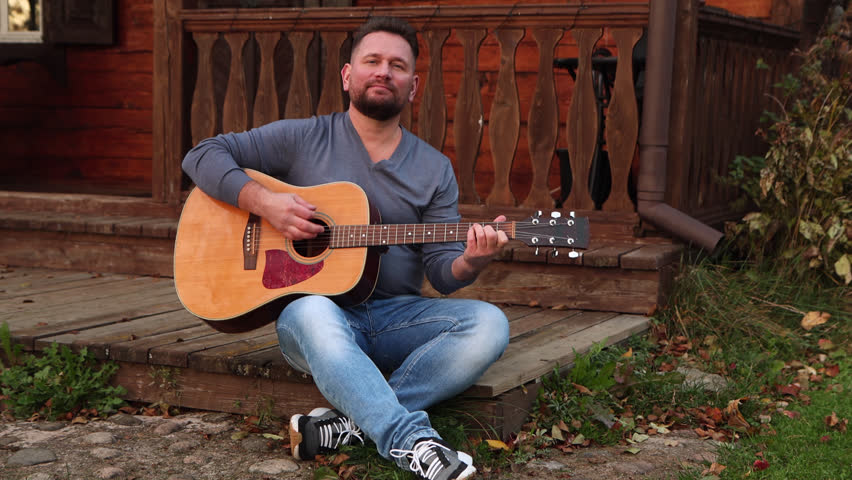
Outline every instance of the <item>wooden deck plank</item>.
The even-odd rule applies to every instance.
[[[216,373],[232,373],[242,361],[237,360],[240,356],[271,348],[278,348],[278,337],[272,324],[259,330],[257,335],[225,343],[221,345],[209,347],[199,351],[193,352],[188,355],[188,367],[202,371]]]
[[[149,336],[118,343],[111,344],[109,354],[111,360],[134,363],[148,364],[151,350],[155,348],[166,347],[173,344],[213,335],[218,333],[207,325],[199,322],[196,318],[192,318],[196,323],[178,330],[169,330],[153,334]],[[178,311],[165,314],[179,322],[188,321],[183,319],[191,315],[183,311]]]
[[[621,257],[621,268],[652,270],[658,270],[665,266],[679,261],[683,251],[683,245],[646,245],[641,248],[626,254]]]
[[[610,245],[584,253],[582,257],[583,261],[583,265],[598,268],[604,267],[615,268],[620,266],[620,258],[624,255],[635,250],[639,249],[642,245],[630,244],[623,245]]]
[[[130,318],[152,315],[182,309],[182,305],[174,299],[174,295],[168,293],[163,295],[144,297],[128,302],[112,300],[100,300],[96,302],[90,302],[91,310],[76,309],[59,316],[41,315],[10,323],[14,342],[21,343],[26,348],[35,349],[35,341],[41,337],[54,335],[91,328],[114,323]]]
[[[541,309],[537,312],[510,323],[510,339],[515,339],[520,336],[525,335],[547,326],[567,319],[582,312],[578,310],[565,310]]]
[[[14,298],[27,297],[49,293],[63,291],[72,296],[74,292],[72,290],[80,288],[89,288],[97,285],[106,284],[121,279],[130,277],[111,274],[103,275],[80,272],[75,274],[64,275],[57,277],[40,277],[37,279],[28,279],[24,282],[5,288],[0,284],[0,300]]]
[[[572,363],[575,355],[585,353],[596,343],[604,341],[607,346],[616,343],[648,328],[648,317],[627,314],[615,315],[607,315],[602,312],[594,312],[587,315],[595,320],[585,328],[573,331],[565,330],[545,341],[540,338],[535,339],[535,347],[531,349],[532,340],[524,343],[525,339],[510,345],[511,351],[507,348],[507,353],[484,374],[476,384],[474,390],[486,387],[491,390],[484,396],[493,397],[538,378],[550,372],[557,366],[563,368]]]
[[[232,373],[243,376],[254,376],[276,380],[301,383],[312,383],[312,376],[296,370],[285,360],[279,347],[277,346],[241,355],[233,359]]]
[[[261,329],[246,332],[234,334],[216,332],[211,335],[200,336],[190,339],[184,339],[180,342],[154,347],[149,350],[148,359],[149,363],[160,365],[180,367],[189,367],[189,358],[191,354],[208,349],[262,336]],[[208,325],[207,328],[213,330]]]
[[[173,283],[169,280],[153,279],[149,277],[121,277],[102,285],[100,280],[94,278],[87,282],[82,282],[79,287],[71,291],[55,291],[36,293],[28,298],[29,302],[24,303],[20,299],[14,298],[0,300],[0,309],[4,312],[0,314],[0,321],[12,320],[12,317],[21,318],[21,315],[34,315],[42,312],[48,314],[59,309],[68,310],[75,308],[74,306],[108,298],[115,298],[132,293],[148,291],[155,294],[160,290],[169,289],[174,290]]]
[[[492,397],[504,392],[504,386],[508,383],[517,381],[516,386],[522,385],[538,377],[529,378],[527,373],[518,363],[518,359],[531,352],[534,356],[538,357],[538,345],[553,342],[557,344],[564,344],[564,339],[578,332],[618,315],[611,312],[582,312],[581,314],[564,321],[556,323],[540,329],[532,334],[516,340],[510,343],[499,360],[488,369],[472,388],[475,392],[468,392],[469,395],[476,396]],[[543,359],[543,363],[552,369],[558,359],[551,363],[551,359]],[[566,355],[571,353],[569,348],[565,348]],[[542,364],[538,363],[534,367],[538,367]]]
[[[99,359],[108,359],[115,344],[127,345],[136,340],[165,333],[178,331],[191,327],[201,325],[201,321],[189,314],[181,308],[170,312],[138,317],[83,330],[42,337],[35,341],[35,349],[40,350],[54,342],[61,344],[69,345],[72,349],[77,350],[85,347]]]

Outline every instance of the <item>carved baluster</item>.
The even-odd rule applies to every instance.
[[[605,210],[632,211],[633,205],[629,197],[628,190],[629,173],[635,150],[638,136],[639,119],[633,80],[632,55],[634,47],[642,35],[642,30],[637,28],[626,28],[612,30],[618,53],[618,59],[614,89],[607,113],[605,133],[612,174],[612,189],[609,197],[602,207]]]
[[[536,88],[528,117],[528,139],[533,177],[531,191],[523,203],[526,207],[554,208],[555,204],[548,187],[548,178],[558,135],[558,110],[553,70],[554,50],[556,45],[563,36],[563,29],[536,29],[532,31],[537,43],[539,52],[539,64]]]
[[[524,35],[524,30],[520,29],[497,30],[496,34],[501,50],[501,58],[496,91],[492,106],[489,124],[491,149],[494,168],[495,182],[491,192],[486,200],[486,205],[507,205],[514,206],[516,201],[509,184],[509,177],[517,146],[520,129],[520,108],[516,80],[515,63],[514,59],[518,43]]]
[[[484,122],[482,109],[478,71],[478,58],[479,48],[487,33],[486,29],[473,29],[471,30],[457,30],[456,35],[461,42],[464,54],[464,69],[456,105],[454,121],[454,137],[459,175],[460,203],[479,204],[480,202],[475,186],[474,171],[482,135]]]
[[[418,133],[421,138],[439,151],[443,149],[446,132],[446,124],[447,116],[443,82],[442,61],[442,52],[444,44],[449,35],[449,30],[442,29],[438,30],[426,30],[422,34],[426,41],[430,56],[430,61],[427,80],[424,84],[425,88],[420,106],[418,124]]]
[[[194,145],[204,139],[215,135],[216,121],[216,109],[213,86],[212,59],[213,46],[217,38],[217,33],[195,33],[192,38],[197,46],[198,58],[198,68],[191,106],[191,124],[192,144]]]
[[[567,140],[573,179],[571,191],[565,207],[577,209],[594,209],[594,203],[590,195],[588,184],[590,168],[596,146],[599,127],[595,94],[593,85],[591,57],[595,43],[602,36],[602,28],[573,30],[572,34],[577,42],[579,49],[577,77],[567,120]]]
[[[253,108],[253,125],[257,127],[279,119],[278,99],[275,81],[274,62],[275,49],[280,39],[280,32],[259,32],[254,35],[259,45],[260,55],[260,67],[258,87]]]
[[[343,32],[322,32],[321,37],[325,47],[326,57],[322,88],[319,103],[317,109],[317,114],[322,115],[334,112],[342,112],[344,107],[340,70],[340,50],[343,43],[347,37],[347,33]]]
[[[312,116],[312,107],[311,96],[308,79],[307,60],[307,50],[314,36],[314,32],[291,32],[287,35],[293,50],[293,71],[289,89],[285,111],[285,118],[306,118]]]
[[[246,80],[243,65],[243,49],[249,37],[249,33],[241,32],[223,34],[229,45],[231,53],[230,72],[224,102],[222,126],[224,132],[241,132],[248,129],[248,117],[246,91]]]

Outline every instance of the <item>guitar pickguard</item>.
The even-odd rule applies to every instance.
[[[262,281],[263,286],[268,289],[278,289],[288,287],[302,282],[314,276],[322,270],[324,263],[323,261],[312,264],[304,264],[296,261],[284,250],[279,250],[266,250],[266,262],[263,274]]]

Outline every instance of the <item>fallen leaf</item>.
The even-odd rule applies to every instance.
[[[831,316],[829,313],[812,311],[806,314],[803,318],[801,322],[801,326],[806,330],[810,330],[819,325],[826,323]]]
[[[499,440],[487,439],[486,442],[489,446],[491,448],[495,450],[499,450],[500,449],[504,450],[509,451],[511,450],[506,443],[503,442]]]
[[[585,438],[583,434],[579,434],[574,437],[575,438],[571,441],[572,445],[581,445],[585,442]]]
[[[89,422],[87,418],[80,416],[76,416],[71,422],[71,424],[88,424]]]
[[[237,432],[236,432],[231,435],[231,439],[237,441],[235,440],[240,440],[245,438],[249,435],[248,432],[243,431],[239,431]]]
[[[664,441],[664,445],[670,447],[676,447],[680,445],[680,442],[676,440],[667,439]]]
[[[827,366],[825,369],[825,375],[833,378],[837,377],[838,374],[839,376],[839,364],[835,364],[837,365]]]
[[[725,410],[725,414],[727,415],[727,425],[737,428],[749,428],[750,426],[747,420],[743,417],[738,408],[742,400],[743,399],[736,399],[729,401],[728,405]]]
[[[819,339],[818,342],[819,347],[823,350],[827,351],[833,349],[835,346],[833,342],[829,339]]]
[[[551,435],[555,440],[564,441],[565,439],[562,434],[562,432],[558,426],[554,424],[551,430]]]
[[[795,411],[783,410],[783,414],[789,418],[794,420],[800,417],[801,415],[800,413]]]
[[[624,450],[624,452],[636,455],[637,454],[641,452],[641,449],[637,447],[629,447]]]
[[[726,466],[713,462],[709,468],[703,470],[702,475],[719,475],[722,471],[726,469]]]
[[[762,460],[756,460],[753,464],[753,469],[756,471],[761,471],[767,469],[769,466],[769,462],[761,459]]]
[[[274,434],[268,433],[264,433],[262,436],[265,438],[275,440],[282,440],[285,439],[281,436]]]
[[[644,442],[650,438],[649,435],[637,433],[634,433],[630,439],[627,441],[638,443]]]
[[[587,395],[593,395],[593,392],[586,387],[582,385],[573,382],[573,386],[581,393]]]
[[[630,347],[627,352],[626,352],[620,357],[625,358],[630,358],[633,356],[633,352],[632,347]]]
[[[346,454],[340,453],[339,453],[334,456],[333,462],[332,460],[331,464],[336,466],[341,464],[350,458],[350,456]]]

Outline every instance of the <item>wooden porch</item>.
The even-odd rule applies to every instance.
[[[346,108],[338,73],[350,47],[348,33],[370,15],[402,16],[419,29],[422,55],[416,64],[424,89],[402,118],[406,127],[450,157],[458,177],[464,221],[490,220],[500,213],[519,221],[537,210],[571,212],[590,219],[591,246],[578,258],[514,244],[471,285],[455,295],[484,299],[503,306],[513,323],[511,349],[467,394],[483,405],[504,434],[517,428],[535,394],[535,379],[600,341],[615,342],[647,327],[646,313],[665,303],[685,243],[697,241],[683,222],[717,224],[738,214],[728,207],[737,192],[716,182],[735,155],[756,155],[763,148],[752,134],[770,101],[764,94],[791,66],[787,55],[799,40],[794,31],[699,6],[698,0],[604,1],[521,5],[500,0],[491,5],[374,6],[327,8],[204,9],[195,0],[122,0],[121,19],[127,41],[152,43],[127,47],[136,59],[144,48],[152,50],[151,94],[150,156],[114,141],[109,159],[74,161],[64,170],[66,145],[52,145],[59,177],[41,178],[42,172],[23,149],[13,150],[0,189],[0,264],[10,265],[0,276],[0,322],[9,322],[15,340],[36,352],[54,340],[120,362],[119,382],[128,388],[130,398],[226,411],[253,412],[269,404],[281,415],[303,411],[322,400],[309,380],[291,372],[279,354],[269,328],[238,335],[217,333],[181,309],[172,285],[174,239],[183,200],[191,186],[179,168],[182,157],[191,146],[207,136],[250,128],[280,118],[299,118]],[[109,65],[123,64],[121,51],[109,54]],[[671,40],[649,35],[664,26]],[[649,216],[643,206],[669,206]],[[760,58],[769,68],[754,69]],[[437,295],[427,284],[423,294]]]
[[[0,276],[0,322],[9,324],[13,341],[36,353],[54,342],[78,350],[85,347],[99,359],[115,361],[121,366],[114,381],[128,390],[127,400],[162,402],[182,407],[251,414],[266,412],[287,417],[327,403],[307,376],[291,369],[280,353],[273,325],[241,334],[221,334],[184,310],[175,293],[173,281],[167,278],[34,268],[1,267]],[[519,430],[538,391],[536,380],[541,376],[571,364],[575,353],[582,354],[597,342],[616,343],[648,328],[646,316],[563,308],[556,309],[503,305],[510,322],[511,343],[504,355],[461,397],[476,403],[483,416],[502,436]]]

